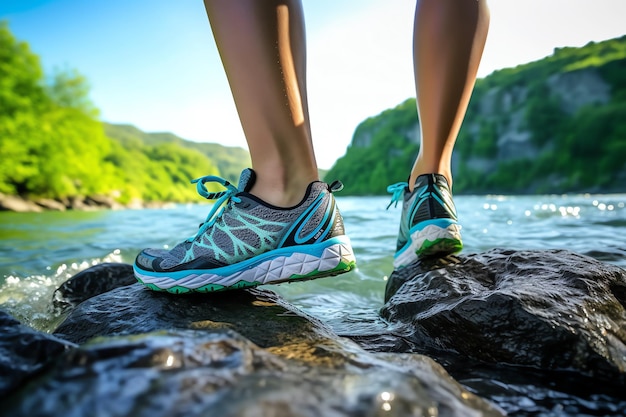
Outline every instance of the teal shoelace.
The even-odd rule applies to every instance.
[[[224,211],[232,202],[237,203],[242,200],[236,195],[240,190],[228,181],[220,177],[214,176],[204,176],[193,180],[190,182],[196,184],[198,194],[209,200],[216,200],[211,210],[207,216],[204,222],[200,224],[199,229],[195,236],[188,238],[187,241],[191,242],[201,235],[217,221],[222,215]],[[223,186],[227,190],[218,192],[209,192],[205,185],[208,182],[214,182]]]
[[[392,194],[391,201],[387,207],[388,210],[393,203],[395,208],[399,202],[403,201],[405,192],[408,186],[408,182],[400,182],[387,186],[387,192]]]

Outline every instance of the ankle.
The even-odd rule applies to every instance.
[[[308,179],[296,182],[290,182],[288,185],[281,182],[263,181],[258,179],[250,191],[250,193],[273,206],[285,208],[294,206],[301,202],[305,195],[308,187],[310,183],[317,179]]]
[[[424,164],[417,160],[411,172],[408,183],[409,183],[409,189],[412,190],[417,179],[420,175],[429,174],[438,174],[443,175],[446,179],[450,188],[452,188],[452,175],[451,170],[449,166],[436,165],[430,164]]]

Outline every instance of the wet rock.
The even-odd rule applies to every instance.
[[[212,295],[173,296],[150,291],[137,284],[114,289],[87,299],[75,307],[55,332],[56,336],[82,344],[56,360],[55,365],[3,403],[2,410],[12,416],[92,415],[109,416],[242,416],[259,415],[292,416],[432,416],[503,415],[496,407],[469,392],[448,375],[443,368],[427,357],[414,354],[368,353],[349,340],[337,336],[325,325],[295,308],[271,291],[259,290],[235,291]]]
[[[41,371],[55,359],[74,346],[73,344],[50,335],[36,331],[22,324],[7,313],[0,309],[0,398],[4,397],[22,385],[31,377]]]
[[[0,408],[12,416],[92,415],[107,416],[244,416],[259,415],[288,416],[498,416],[503,414],[499,409],[468,391],[450,377],[442,367],[427,357],[415,354],[369,353],[350,340],[338,336],[324,324],[300,311],[272,292],[260,289],[203,295],[179,296],[152,292],[137,284],[114,289],[87,299],[73,309],[54,335],[82,344],[55,361],[55,366],[0,404]]]
[[[5,403],[3,407],[11,416],[86,415],[113,416],[303,416],[460,416],[476,415],[493,416],[502,414],[452,380],[441,367],[426,357],[419,355],[374,355],[353,351],[344,355],[345,363],[320,363],[274,354],[257,346],[231,330],[174,330],[131,336],[96,339],[65,355],[53,370]]]
[[[92,297],[106,292],[116,288],[136,283],[138,281],[134,278],[132,265],[120,263],[105,263],[96,265],[73,276],[62,284],[53,294],[53,298],[52,302],[54,311],[57,315],[61,315],[82,302]]]
[[[286,308],[288,304],[272,292],[263,290],[233,291],[215,294],[194,294],[179,296],[148,290],[140,284],[136,284],[118,288],[88,299],[76,307],[57,328],[54,333],[60,337],[80,344],[98,336],[105,336],[139,334],[168,329],[198,329],[231,328],[262,347],[285,344],[296,335],[309,333],[314,326],[311,320],[304,319],[304,313],[296,313]]]
[[[350,340],[340,337],[318,320],[303,313],[272,292],[260,289],[201,295],[177,296],[149,291],[138,284],[124,285],[131,267],[109,263],[86,271],[87,278],[74,281],[71,311],[54,335],[81,345],[68,351],[51,355],[55,360],[27,377],[6,399],[0,399],[0,415],[196,416],[205,415],[236,416],[265,415],[285,416],[502,415],[497,406],[513,416],[625,415],[626,403],[624,332],[626,328],[626,271],[568,251],[519,251],[495,250],[484,253],[423,262],[393,273],[388,282],[383,316],[389,320],[388,327],[377,333],[356,330]]]
[[[418,263],[393,273],[388,282],[382,316],[396,324],[395,330],[412,349],[436,356],[444,354],[485,363],[514,365],[552,371],[574,371],[580,377],[609,381],[623,392],[626,385],[626,270],[564,250],[536,251],[516,251],[496,249],[485,253]]]

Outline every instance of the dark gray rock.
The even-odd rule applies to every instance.
[[[52,303],[55,314],[60,315],[67,312],[72,308],[84,301],[92,297],[106,292],[119,287],[133,284],[137,282],[133,274],[133,269],[132,265],[119,263],[105,263],[96,265],[73,276],[62,284],[53,294],[53,298]]]
[[[368,353],[352,341],[338,336],[319,321],[298,310],[270,291],[258,290],[235,291],[218,294],[179,296],[152,292],[135,283],[90,298],[75,307],[54,334],[83,345],[58,358],[53,367],[0,404],[0,409],[12,416],[94,415],[103,416],[377,416],[434,416],[503,415],[499,409],[468,391],[450,377],[442,367],[427,357],[415,354]]]
[[[344,361],[326,360],[324,349],[318,354],[312,344],[306,357],[274,353],[261,349],[231,330],[175,330],[131,336],[96,339],[66,355],[59,361],[55,369],[5,403],[2,408],[12,416],[96,415],[101,416],[309,416],[463,416],[473,415],[496,416],[502,414],[452,380],[443,369],[433,361],[421,355],[371,355],[350,346],[341,354],[341,343],[334,344],[334,357],[342,357]]]
[[[395,330],[412,350],[425,352],[434,356],[445,354],[482,362],[531,367],[544,370],[574,370],[579,376],[608,381],[613,385],[626,387],[626,270],[564,250],[536,251],[516,251],[496,249],[485,253],[418,263],[393,273],[389,279],[382,316],[395,324]]]
[[[283,344],[300,334],[308,334],[314,329],[325,327],[317,322],[313,325],[313,319],[296,310],[273,292],[261,290],[239,291],[231,291],[214,294],[190,294],[182,296],[175,296],[168,293],[150,291],[136,282],[134,285],[114,289],[106,293],[88,299],[75,308],[57,328],[54,333],[60,337],[75,343],[81,344],[97,336],[106,336],[139,334],[168,329],[201,329],[228,328],[233,329],[261,347],[267,347]]]
[[[25,383],[31,377],[41,371],[54,360],[75,345],[71,343],[50,335],[36,331],[22,324],[7,313],[0,309],[0,399]]]
[[[625,367],[626,271],[568,251],[517,251],[495,250],[484,253],[422,262],[391,274],[382,315],[389,321],[379,329],[359,329],[356,323],[349,339],[340,337],[319,321],[303,313],[272,292],[259,289],[212,294],[177,296],[149,291],[133,281],[129,266],[109,264],[87,270],[58,295],[68,299],[69,315],[54,332],[62,346],[82,345],[49,355],[52,361],[30,358],[39,368],[13,383],[9,397],[0,400],[0,415],[20,416],[85,415],[112,416],[196,416],[205,415],[236,416],[264,415],[283,416],[501,415],[498,406],[513,416],[536,416],[625,415],[626,401]],[[15,351],[8,351],[5,363],[10,363]],[[426,356],[433,356],[445,369]]]

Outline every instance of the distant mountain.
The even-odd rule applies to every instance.
[[[138,140],[147,145],[153,146],[164,144],[172,144],[186,148],[196,150],[203,154],[216,166],[219,171],[219,175],[227,179],[232,182],[237,182],[240,174],[243,169],[251,166],[250,156],[248,151],[239,147],[229,147],[214,143],[200,143],[187,140],[168,132],[161,132],[147,133],[131,125],[123,124],[116,124],[104,123],[105,134],[109,137],[119,142],[123,145]],[[198,176],[204,175],[199,172]]]
[[[558,48],[552,55],[541,60],[496,72],[477,82],[453,155],[454,193],[506,193],[626,192],[626,36],[589,45],[580,48]],[[356,128],[352,141],[346,152],[326,174],[326,180],[340,179],[345,185],[345,195],[384,194],[387,185],[406,180],[419,147],[419,125],[414,98],[364,121]]]

